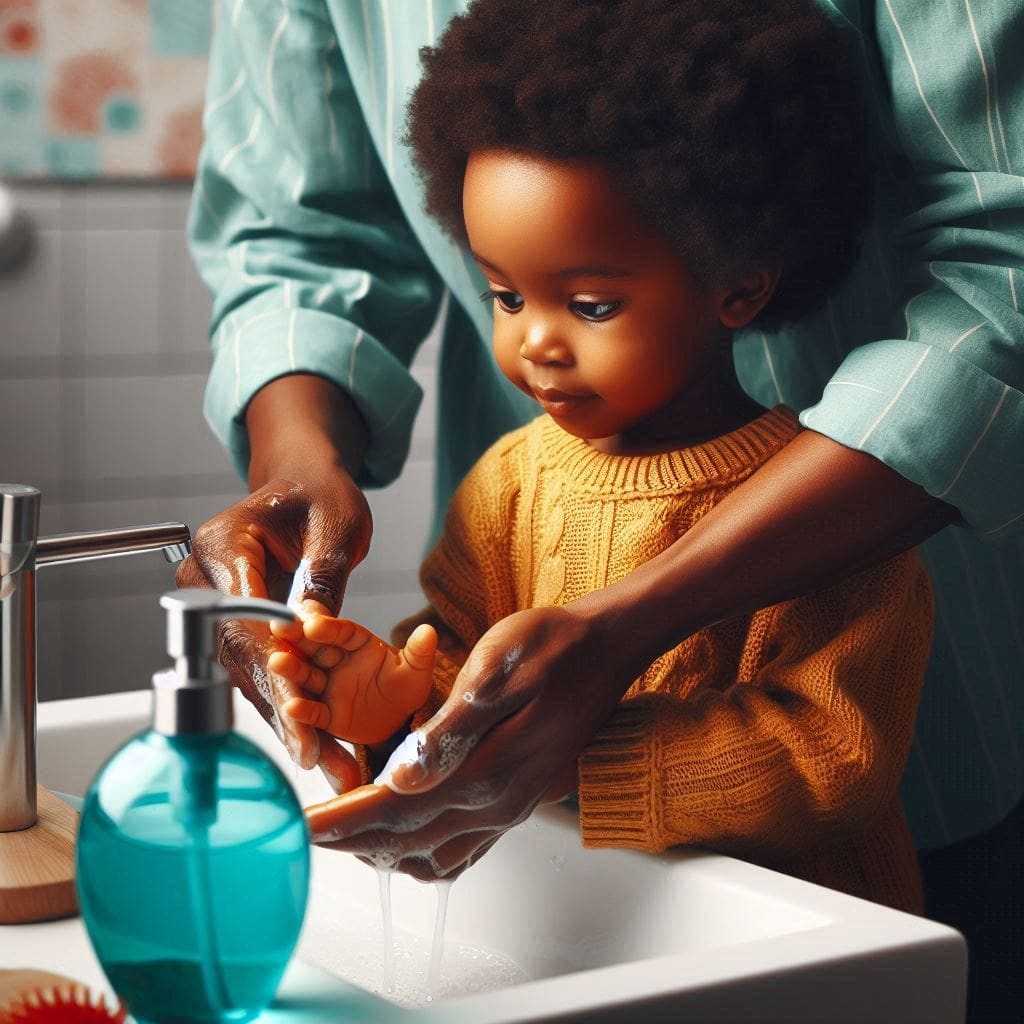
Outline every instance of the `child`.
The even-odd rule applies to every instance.
[[[489,286],[497,364],[546,414],[495,443],[466,476],[450,506],[443,535],[421,570],[430,605],[404,643],[392,648],[354,622],[313,615],[297,630],[277,629],[294,647],[271,657],[271,668],[308,691],[282,708],[288,715],[363,745],[365,772],[442,703],[468,653],[490,625],[519,609],[564,604],[604,587],[676,542],[800,430],[794,412],[781,405],[766,411],[747,398],[734,374],[730,334],[753,324],[763,331],[820,305],[851,264],[868,207],[865,141],[855,77],[838,31],[809,0],[647,0],[642,19],[626,18],[621,4],[554,0],[479,0],[424,57],[425,75],[411,100],[408,139],[426,186],[428,210],[468,246]],[[633,685],[578,760],[578,779],[552,781],[554,797],[577,787],[584,843],[659,851],[679,844],[707,846],[899,908],[921,910],[916,856],[897,796],[931,639],[932,595],[917,557],[911,552],[815,594],[720,622],[664,653]]]

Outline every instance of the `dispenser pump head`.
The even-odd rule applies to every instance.
[[[270,620],[295,620],[296,614],[285,605],[264,599],[239,597],[204,588],[186,588],[162,594],[159,604],[167,610],[167,652],[175,661],[174,668],[154,674],[154,730],[167,735],[222,732],[232,727],[231,696],[228,676],[217,657],[217,623],[225,619]]]

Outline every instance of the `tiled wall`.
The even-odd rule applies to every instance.
[[[187,185],[77,185],[15,185],[14,198],[36,224],[36,251],[28,267],[0,279],[0,480],[37,485],[43,493],[42,533],[100,528],[182,519],[193,529],[244,494],[244,487],[201,416],[202,393],[209,361],[207,334],[209,300],[187,254],[183,231],[189,196]],[[165,666],[163,619],[156,595],[173,587],[173,568],[155,554],[43,569],[38,573],[40,696],[51,699],[146,687],[152,671]],[[369,495],[375,523],[375,545],[350,582],[345,612],[386,636],[391,624],[422,605],[415,577],[428,525],[434,407],[432,397],[437,345],[432,337],[422,347],[413,371],[425,389],[409,463],[398,484]]]

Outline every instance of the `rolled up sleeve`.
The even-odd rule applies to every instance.
[[[408,370],[416,349],[429,330],[442,294],[441,283],[404,216],[372,143],[325,8],[312,0],[283,5],[272,0],[249,0],[240,18],[235,4],[222,4],[212,44],[202,151],[187,230],[193,258],[214,299],[210,331],[213,361],[203,407],[208,421],[244,476],[250,455],[243,414],[253,395],[270,381],[291,373],[310,373],[328,378],[350,394],[367,424],[369,441],[361,476],[363,485],[384,485],[398,474],[404,461],[421,391]]]
[[[900,223],[896,240],[909,270],[905,336],[865,344],[850,352],[825,389],[820,401],[800,415],[803,424],[848,446],[868,452],[961,511],[964,524],[983,535],[1004,537],[1024,530],[1024,242],[1024,80],[1016,69],[1024,44],[1024,21],[1019,4],[1005,0],[957,5],[919,3],[915,0],[881,0],[875,5],[878,42],[892,97],[895,132],[912,172],[916,207]]]

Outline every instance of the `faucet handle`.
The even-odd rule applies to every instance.
[[[30,485],[0,483],[0,576],[8,576],[32,565],[25,565],[33,556],[38,534],[40,491]]]

